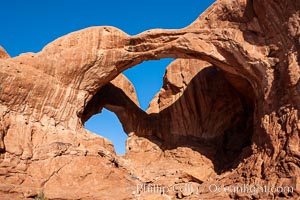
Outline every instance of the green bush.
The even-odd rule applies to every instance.
[[[41,191],[35,198],[35,200],[47,200],[46,195],[45,197],[44,191]]]

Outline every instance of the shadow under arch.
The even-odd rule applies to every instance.
[[[83,123],[87,121],[91,116],[98,113],[104,108],[108,109],[116,114],[122,124],[124,131],[128,134],[134,133],[135,135],[147,138],[151,141],[159,145],[162,150],[173,149],[180,147],[188,147],[199,152],[211,160],[214,164],[215,172],[220,173],[230,169],[236,167],[240,160],[251,154],[250,147],[253,131],[253,118],[254,106],[252,97],[253,93],[250,86],[238,77],[222,71],[211,64],[202,68],[195,74],[183,89],[180,97],[165,108],[156,113],[146,113],[125,93],[123,89],[111,82],[103,86],[93,97],[88,103],[81,118]],[[176,90],[170,88],[166,80],[163,87],[167,92],[176,93]],[[181,66],[184,70],[189,71],[191,66]]]

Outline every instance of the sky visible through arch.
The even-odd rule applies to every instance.
[[[122,0],[110,1],[88,0],[83,1],[61,0],[29,0],[25,1],[17,0],[7,0],[1,2],[0,10],[0,45],[4,47],[11,56],[13,57],[25,52],[38,52],[47,44],[57,38],[71,32],[92,26],[104,26],[102,25],[114,26],[122,30],[131,35],[134,35],[149,29],[157,28],[174,29],[182,28],[193,22],[214,0],[156,0],[146,1],[130,0],[126,1]],[[166,67],[173,59],[164,59],[159,61],[147,61],[133,68],[126,70],[124,73],[134,85],[140,102],[141,107],[145,110],[153,97],[159,90],[162,84],[162,77]],[[114,114],[104,110],[102,113],[93,117],[85,124],[87,129],[92,131],[109,139],[114,143],[117,154],[125,154],[125,140],[127,136],[123,131],[120,123]]]

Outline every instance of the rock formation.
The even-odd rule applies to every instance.
[[[2,47],[0,51],[0,199],[14,199],[35,198],[41,191],[50,199],[166,199],[175,198],[186,199],[275,198],[279,197],[298,198],[300,191],[300,156],[299,147],[300,71],[299,67],[300,35],[300,2],[291,0],[282,1],[270,0],[239,0],[235,1],[219,0],[208,9],[191,25],[179,30],[149,30],[133,37],[113,27],[93,27],[71,33],[56,40],[46,46],[38,53],[25,53],[11,59]],[[163,87],[153,100],[146,113],[139,108],[133,85],[120,73],[146,60],[158,59],[167,57],[178,58],[166,70]],[[104,107],[116,113],[128,135],[126,156],[116,156],[111,142],[84,129],[84,122]],[[293,190],[280,190],[256,193],[230,190],[215,192],[209,190],[209,185],[238,186],[243,184],[250,186],[293,187]],[[174,189],[169,191],[144,192],[142,184],[163,186]],[[190,184],[199,191],[180,190],[180,184]]]

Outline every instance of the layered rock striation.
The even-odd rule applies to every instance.
[[[252,0],[240,0],[234,1],[218,0],[188,27],[178,30],[149,30],[133,37],[113,27],[93,27],[71,33],[56,40],[46,46],[38,53],[28,53],[12,58],[0,47],[0,199],[35,198],[42,190],[49,199],[114,199],[203,198],[209,199],[226,198],[274,198],[278,197],[299,198],[299,134],[300,124],[298,111],[300,106],[299,81],[299,15],[300,5],[299,1]],[[146,112],[140,110],[133,85],[120,73],[146,60],[158,59],[167,57],[178,59],[167,68],[162,89],[153,100]],[[111,142],[84,129],[84,122],[104,108],[116,113],[128,135],[126,156],[116,156]],[[238,184],[263,185],[270,187],[291,186],[293,191],[282,191],[254,193],[225,191],[216,194],[207,190],[209,184],[233,186]],[[144,183],[165,185],[170,187],[180,183],[191,183],[204,190],[194,192],[171,191],[167,194],[147,193],[137,189],[136,185]]]

